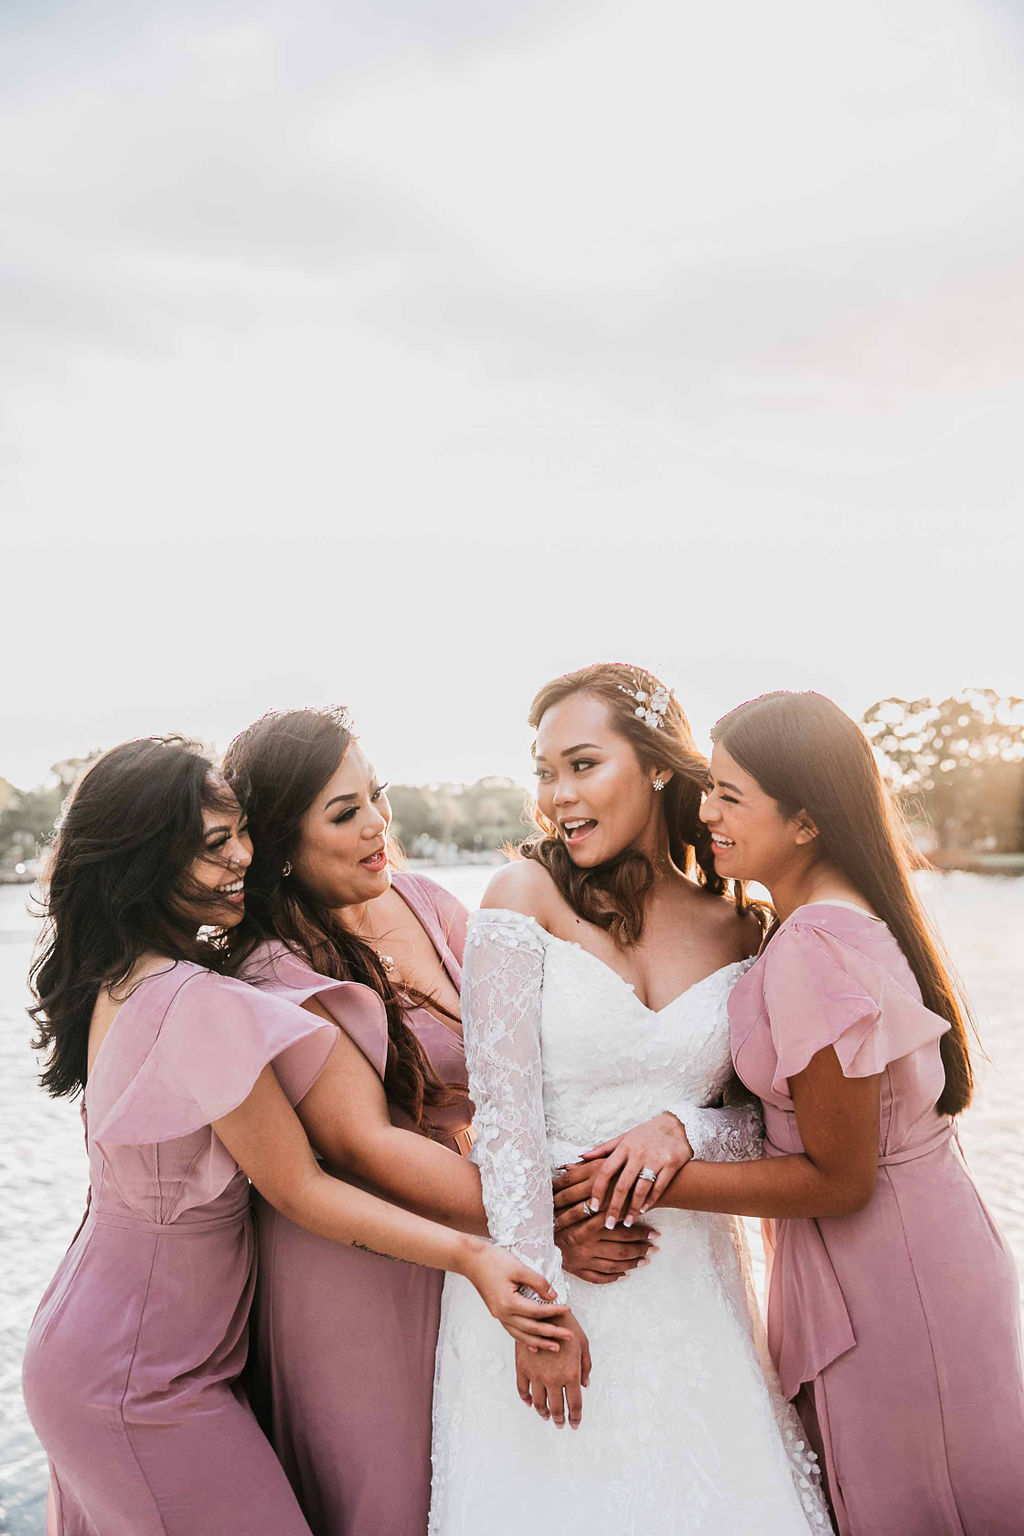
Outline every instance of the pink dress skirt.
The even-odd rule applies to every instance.
[[[769,1345],[784,1388],[798,1410],[823,1467],[840,1536],[1017,1536],[1024,1528],[1024,1388],[1018,1280],[1013,1260],[962,1159],[953,1122],[934,1109],[945,1080],[938,1042],[949,1024],[924,1007],[911,969],[886,925],[859,911],[825,902],[800,907],[781,927],[730,996],[733,1052],[739,1076],[764,1103],[767,1156],[802,1152],[788,1081],[821,1049],[832,1045],[847,1077],[879,1076],[881,1117],[877,1184],[867,1207],[847,1216],[765,1223],[771,1261],[768,1304]]]
[[[83,1107],[90,1164],[90,1203],[85,1221],[41,1301],[29,1333],[22,1376],[28,1414],[47,1453],[61,1536],[308,1536],[308,1527],[281,1467],[237,1386],[246,1357],[256,1251],[247,1180],[210,1125],[243,1102],[268,1061],[294,1104],[307,1091],[325,1064],[336,1040],[331,1026],[286,1003],[185,962],[143,980],[113,1019],[90,1076]]]
[[[247,1381],[254,1408],[287,1473],[314,1536],[425,1536],[429,1509],[432,1392],[443,1273],[332,1244],[299,1228],[258,1199],[259,1276],[254,1312],[254,1350]],[[267,946],[253,956],[247,972],[259,986],[297,1003],[316,995],[366,1055],[383,1080],[388,1042],[383,1002],[371,993],[375,1008],[335,1013],[331,996],[337,985],[279,946]],[[466,912],[449,893],[425,878],[402,872],[393,883],[427,930],[456,988],[460,986]],[[442,1080],[465,1088],[467,1077],[461,1036],[423,1007],[406,1015]],[[463,1149],[472,1111],[469,1100],[432,1112],[431,1135],[452,1148]],[[397,1110],[391,1111],[394,1124],[406,1124]]]

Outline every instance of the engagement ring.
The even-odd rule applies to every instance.
[[[652,1183],[656,1181],[658,1176],[657,1172],[645,1166],[639,1173],[638,1178],[641,1179],[651,1181]]]

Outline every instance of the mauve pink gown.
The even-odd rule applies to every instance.
[[[432,1391],[443,1273],[336,1246],[300,1229],[258,1199],[259,1275],[254,1312],[254,1349],[247,1381],[254,1408],[293,1485],[314,1536],[425,1536],[429,1506]],[[396,872],[392,883],[428,932],[456,989],[460,988],[467,913],[451,894],[423,876]],[[245,973],[255,986],[297,1003],[316,995],[330,1010],[333,983],[279,945],[266,945],[252,957]],[[461,1036],[423,1007],[406,1015],[442,1080],[466,1088],[467,1076]],[[361,988],[373,1006],[355,1019],[351,1008],[336,1018],[383,1078],[388,1043],[384,1005],[376,994]],[[432,1136],[454,1149],[465,1149],[472,1111],[469,1099],[430,1112]],[[392,1109],[393,1124],[409,1125],[399,1111]]]
[[[118,1011],[98,1052],[82,1103],[90,1167],[90,1203],[85,1220],[39,1306],[27,1340],[23,1381],[29,1415],[49,1458],[62,1536],[309,1536],[307,1524],[271,1447],[235,1387],[245,1362],[256,1253],[248,1180],[213,1131],[210,1123],[242,1104],[269,1061],[293,1104],[313,1085],[336,1042],[333,1027],[274,997],[261,997],[244,984],[181,961],[142,981]]]
[[[949,1024],[923,1006],[917,981],[887,926],[856,909],[821,901],[799,908],[781,927],[730,996],[733,1051],[738,1074],[764,1104],[767,1156],[803,1151],[787,1083],[822,1048],[833,1045],[846,1077],[880,1075],[881,1132],[877,1186],[867,1207],[851,1216],[766,1222],[774,1248],[768,1299],[768,1340],[784,1389],[795,1402],[823,1466],[840,1536],[1018,1536],[1024,1529],[1024,1390],[1018,1281],[1014,1262],[962,1159],[953,1121],[934,1109],[945,1079],[938,1043]]]

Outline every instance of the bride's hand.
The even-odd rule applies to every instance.
[[[554,1232],[565,1257],[565,1241],[585,1254],[597,1241],[629,1243],[630,1238],[644,1239],[660,1235],[650,1227],[634,1226],[627,1232],[605,1230],[603,1215],[599,1221],[590,1204],[595,1182],[606,1166],[601,1158],[588,1162],[578,1162],[558,1171],[553,1178]],[[570,1273],[582,1273],[568,1265]]]
[[[671,1111],[664,1111],[650,1121],[583,1154],[584,1163],[603,1158],[603,1167],[591,1186],[590,1210],[599,1211],[608,1199],[607,1226],[614,1226],[621,1218],[628,1225],[656,1204],[672,1179],[692,1157],[692,1150],[681,1122]],[[638,1177],[645,1168],[657,1174],[654,1180]]]
[[[591,1366],[589,1341],[573,1315],[569,1313],[566,1320],[571,1330],[571,1341],[561,1347],[557,1355],[532,1352],[520,1344],[516,1344],[516,1373],[518,1393],[525,1404],[533,1407],[543,1420],[552,1420],[559,1427],[563,1427],[567,1416],[571,1428],[579,1428],[583,1410],[582,1389],[589,1385]]]
[[[569,1327],[551,1322],[552,1317],[563,1318],[568,1312],[568,1304],[558,1302],[557,1294],[547,1280],[504,1249],[481,1239],[467,1239],[468,1252],[461,1271],[475,1287],[490,1312],[516,1341],[517,1348],[527,1346],[540,1352],[538,1357],[557,1354],[575,1337]],[[524,1287],[535,1292],[540,1301],[523,1294]]]

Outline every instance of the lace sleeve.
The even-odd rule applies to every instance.
[[[560,1255],[553,1239],[553,1202],[543,1103],[540,1028],[545,945],[543,932],[533,920],[517,913],[489,909],[473,914],[469,922],[461,1000],[470,1094],[475,1107],[474,1126],[478,1137],[473,1156],[480,1169],[483,1196],[491,1238],[543,1274],[558,1292],[560,1300],[567,1300]]]
[[[722,1108],[707,1108],[683,1102],[666,1107],[683,1125],[695,1160],[718,1162],[757,1160],[762,1158],[764,1133],[760,1106],[753,1104]]]

